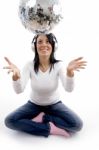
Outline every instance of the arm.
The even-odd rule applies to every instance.
[[[20,71],[20,78],[17,80],[16,81],[12,80],[13,87],[16,93],[18,94],[23,92],[25,88],[30,77],[30,74],[29,63],[25,65],[22,71],[21,73]]]
[[[24,91],[26,84],[29,78],[29,72],[28,65],[25,66],[22,73],[20,71],[17,66],[12,63],[6,56],[5,58],[6,62],[7,60],[8,66],[4,67],[4,69],[9,69],[8,72],[9,73],[13,72],[12,73],[12,77],[13,87],[16,93],[20,93]]]
[[[64,69],[61,65],[61,68],[59,70],[59,76],[61,81],[64,88],[67,92],[72,92],[74,88],[74,77],[71,77],[67,75],[66,70],[67,69]]]
[[[74,86],[74,71],[79,71],[80,69],[84,69],[86,65],[86,61],[82,61],[82,57],[78,57],[80,58],[75,59],[70,62],[69,63],[67,67],[66,72],[64,70],[63,72],[61,68],[59,72],[60,78],[64,87],[66,91],[71,92],[73,90]]]

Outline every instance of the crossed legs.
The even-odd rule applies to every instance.
[[[62,135],[67,137],[71,134],[69,133],[74,133],[78,131],[82,128],[82,122],[77,115],[60,102],[57,103],[52,105],[46,106],[41,106],[31,103],[33,102],[28,101],[27,103],[19,108],[8,116],[6,117],[5,122],[6,126],[12,129],[22,131],[31,134],[39,136],[43,136],[47,137],[51,134],[58,135]]]

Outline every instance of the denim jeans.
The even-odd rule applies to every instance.
[[[81,129],[83,124],[81,120],[73,111],[68,108],[60,101],[55,104],[44,106],[37,105],[33,103],[30,101],[28,101],[28,102],[10,114],[5,118],[5,124],[8,128],[16,130],[25,132],[33,135],[42,136],[48,137],[50,133],[50,127],[49,122],[53,122],[56,126],[65,130],[69,132],[70,133],[74,133],[80,130]],[[37,116],[40,112],[44,112],[45,114],[43,117],[43,119],[42,123],[34,122],[32,119]]]

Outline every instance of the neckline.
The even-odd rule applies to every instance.
[[[50,66],[45,70],[47,71],[42,71],[40,67],[39,70],[39,71],[44,74],[48,72],[51,66]]]

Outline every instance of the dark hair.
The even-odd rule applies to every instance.
[[[55,48],[55,44],[57,44],[57,40],[55,36],[53,35],[55,34],[50,33],[49,34],[45,34],[45,35],[48,39],[48,40],[52,47],[52,52],[50,56],[50,62],[51,66],[50,71],[53,69],[51,68],[55,66],[53,65],[61,60],[56,60],[54,56]],[[35,54],[34,58],[33,62],[34,60],[34,69],[36,73],[38,73],[39,65],[40,65],[39,60],[39,56],[37,50],[37,45],[36,47],[37,42],[37,38],[41,35],[40,34],[36,34],[38,35],[34,36],[33,41],[32,39],[32,44],[34,44],[34,50]]]

